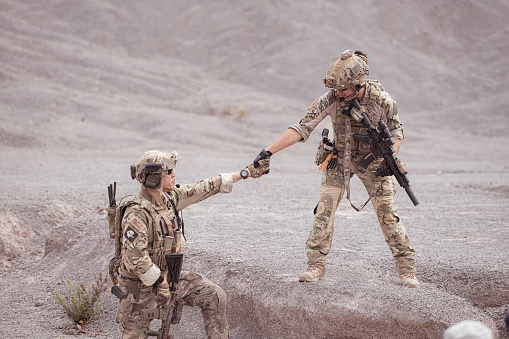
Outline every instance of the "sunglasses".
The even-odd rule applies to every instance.
[[[335,89],[339,92],[343,92],[346,91],[352,87],[346,87],[348,88],[340,89]]]
[[[168,171],[167,169],[167,175],[171,175],[173,173],[173,169],[169,169]]]

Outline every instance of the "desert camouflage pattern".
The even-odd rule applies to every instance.
[[[196,306],[201,308],[206,338],[215,339],[215,338],[228,339],[228,326],[226,314],[227,297],[223,289],[211,281],[201,274],[184,271],[182,270],[177,288],[178,302],[190,306]],[[120,323],[121,339],[131,339],[148,338],[144,331],[150,328],[150,321],[143,319],[141,310],[145,308],[156,308],[151,286],[145,286],[141,285],[139,289],[139,297],[138,302],[132,293],[127,298],[121,301],[119,307],[117,315],[117,322]],[[127,290],[128,279],[119,278],[119,287],[123,290]]]
[[[179,297],[184,301],[184,305],[197,306],[201,308],[206,338],[215,339],[215,338],[228,339],[228,326],[226,314],[227,297],[225,291],[220,287],[206,278],[206,277],[198,273],[182,272],[177,290]]]
[[[306,142],[311,133],[318,124],[328,116],[332,119],[335,144],[337,149],[341,152],[344,148],[346,138],[345,125],[345,119],[350,119],[351,125],[351,133],[366,135],[367,129],[360,123],[346,116],[342,111],[349,108],[349,103],[339,100],[336,96],[336,92],[333,89],[315,100],[308,110],[307,114],[296,124],[289,126],[298,132],[302,137],[302,142]],[[393,137],[403,140],[404,138],[403,128],[399,118],[396,100],[375,80],[366,80],[365,95],[360,103],[362,107],[366,108],[366,113],[372,124],[376,127],[379,120],[383,120],[386,124]],[[350,141],[353,153],[366,154],[369,150],[364,144],[355,141],[350,136]]]
[[[151,150],[144,153],[139,159],[136,164],[136,180],[140,182],[143,176],[144,168],[147,163],[162,163],[163,165],[161,172],[169,170],[175,168],[180,160],[180,157],[176,151],[174,151],[170,154],[163,152],[155,150]]]
[[[365,76],[369,74],[369,67],[367,63],[367,58],[365,54],[359,51],[353,52],[350,50],[345,50],[340,56],[332,60],[330,67],[323,81],[327,88],[343,90],[350,87],[362,84]]]
[[[348,187],[350,178],[355,174],[361,179],[369,195],[375,210],[385,239],[395,259],[400,272],[414,272],[415,268],[413,256],[414,250],[410,242],[406,231],[397,213],[397,209],[393,198],[396,192],[396,187],[392,177],[376,177],[375,172],[381,164],[382,159],[375,160],[366,170],[357,163],[369,150],[364,143],[353,141],[352,134],[366,134],[366,128],[342,111],[350,109],[348,102],[340,101],[336,96],[335,90],[331,90],[320,97],[312,104],[307,113],[298,123],[290,126],[302,136],[302,142],[306,141],[313,130],[327,116],[331,117],[334,134],[334,143],[338,153],[338,164],[335,168],[326,170],[322,176],[320,199],[315,211],[315,218],[313,227],[306,245],[308,260],[308,265],[325,265],[325,257],[330,251],[334,227],[334,215],[338,205]],[[383,87],[375,80],[366,80],[366,91],[360,103],[373,125],[377,125],[379,120],[383,120],[387,125],[393,137],[400,139],[404,138],[403,128],[398,115],[396,102],[390,94],[384,91]]]
[[[155,265],[160,270],[166,270],[166,263],[163,259],[166,253],[178,253],[179,241],[176,230],[177,225],[175,211],[170,207],[152,204],[147,198],[150,199],[146,192],[141,191],[139,195],[129,197],[121,202],[128,205],[122,221],[122,239],[121,262],[119,272],[122,276],[133,279],[137,279]],[[163,223],[166,225],[167,231],[163,233],[162,228]],[[169,237],[167,241],[165,249],[165,237]],[[167,195],[165,199],[170,199]]]
[[[411,244],[405,228],[398,214],[398,209],[393,199],[397,189],[392,177],[376,177],[374,173],[381,163],[381,159],[375,161],[366,169],[362,168],[358,163],[362,155],[354,155],[350,164],[350,175],[356,174],[363,183],[369,194],[386,242],[390,249],[400,273],[415,272],[415,265],[413,257],[414,249]],[[326,265],[326,257],[330,252],[334,229],[334,216],[337,208],[345,192],[345,184],[343,163],[339,162],[339,168],[328,170],[322,174],[320,197],[315,212],[313,228],[306,243],[306,248],[308,260],[308,265]]]
[[[233,185],[232,174],[222,174],[219,176],[204,180],[194,184],[184,185],[164,195],[164,204],[158,204],[143,190],[137,195],[125,198],[120,203],[128,206],[122,220],[122,242],[121,261],[119,271],[119,286],[124,292],[128,290],[127,285],[131,286],[129,297],[121,301],[118,309],[117,320],[121,324],[122,338],[147,338],[142,332],[149,328],[150,321],[141,319],[141,309],[155,307],[154,295],[152,291],[152,285],[158,277],[159,273],[149,283],[145,284],[141,280],[147,279],[146,274],[152,270],[165,275],[167,270],[164,254],[169,253],[177,253],[181,251],[178,221],[171,200],[176,206],[177,210],[181,210],[190,205],[208,198],[218,193],[226,193],[231,192]],[[204,325],[208,338],[227,338],[226,303],[226,295],[222,289],[198,273],[182,272],[178,287],[179,298],[188,305],[201,307],[204,318]]]

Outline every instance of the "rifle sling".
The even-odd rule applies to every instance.
[[[349,109],[342,112],[346,115],[345,120],[345,138],[344,161],[343,171],[344,179],[344,184],[348,200],[351,206],[359,213],[367,204],[370,200],[371,196],[368,191],[368,198],[366,202],[362,204],[359,208],[355,206],[352,202],[350,198],[350,184],[351,172],[350,168],[351,156],[351,137],[352,139],[350,116],[353,106],[350,105]]]

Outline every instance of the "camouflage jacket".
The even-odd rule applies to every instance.
[[[144,285],[151,286],[167,268],[164,255],[171,252],[176,253],[181,252],[180,239],[180,231],[178,223],[178,212],[190,205],[208,198],[218,193],[228,193],[232,191],[233,183],[232,174],[222,174],[219,176],[207,179],[194,184],[183,185],[170,192],[164,194],[163,204],[153,203],[149,194],[143,190],[137,195],[129,196],[123,199],[120,204],[127,206],[121,222],[122,240],[121,259],[119,274],[126,278],[141,280]]]
[[[362,134],[366,135],[366,128],[349,116],[344,114],[343,110],[348,109],[348,104],[337,99],[335,90],[331,90],[314,101],[306,115],[301,119],[299,123],[290,126],[302,136],[302,142],[306,141],[314,129],[325,117],[330,116],[332,121],[335,145],[339,151],[344,150],[345,138],[345,119],[350,119],[352,134]],[[400,139],[404,139],[403,129],[398,114],[396,100],[375,80],[366,80],[366,91],[360,105],[366,108],[366,113],[372,124],[376,126],[381,119],[386,123],[393,137]],[[352,153],[357,153],[364,154],[368,152],[367,146],[363,143],[355,142],[351,136]]]

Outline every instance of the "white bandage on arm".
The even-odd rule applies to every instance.
[[[157,280],[159,277],[161,273],[160,269],[154,264],[151,268],[140,276],[140,279],[144,285],[149,286],[153,285]]]
[[[225,174],[220,174],[221,178],[220,194],[221,193],[229,193],[232,191],[233,187],[233,173],[227,173]]]

